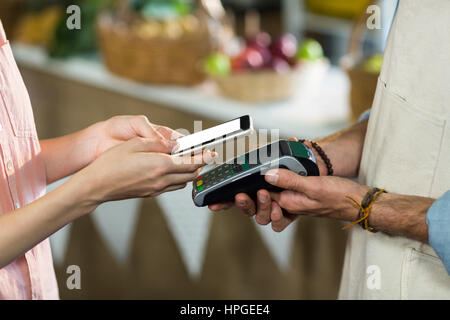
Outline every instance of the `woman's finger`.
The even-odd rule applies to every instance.
[[[172,156],[172,160],[173,164],[170,168],[170,171],[174,173],[189,172],[193,172],[202,167],[208,164],[213,162],[217,157],[217,153],[209,151],[204,151],[203,153],[192,156]]]
[[[187,184],[188,183],[183,183],[181,184],[171,185],[162,190],[162,193],[169,192],[169,191],[173,191],[185,188]]]
[[[143,116],[132,116],[130,119],[130,123],[133,129],[139,137],[148,138],[156,137],[162,139],[166,139],[163,135],[156,130],[156,129],[150,122],[146,116],[142,115]]]
[[[165,175],[163,179],[165,180],[168,185],[172,185],[183,184],[190,182],[196,179],[198,175],[197,171],[190,173],[172,173]]]
[[[131,151],[135,152],[152,153],[158,152],[167,154],[172,150],[173,146],[173,142],[171,142],[162,138],[155,137],[153,138],[148,138],[136,137],[123,143],[123,147],[128,147]]]
[[[174,191],[182,189],[186,187],[186,182],[185,184],[171,185],[156,193],[152,195],[152,197],[156,197],[162,194],[167,192]]]
[[[182,137],[184,136],[180,133],[170,128],[165,126],[155,125],[153,123],[153,127],[163,136],[167,139],[170,140],[175,140]]]

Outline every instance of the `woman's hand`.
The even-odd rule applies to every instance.
[[[115,116],[103,122],[98,123],[94,125],[89,129],[94,137],[95,141],[92,145],[93,147],[92,152],[93,160],[99,157],[102,153],[115,146],[121,143],[137,137],[153,139],[161,139],[169,141],[173,141],[173,147],[176,145],[175,140],[183,135],[167,127],[156,125],[151,123],[146,116]],[[168,153],[172,151],[171,149]]]
[[[135,138],[111,148],[102,154],[92,163],[72,177],[79,182],[83,181],[82,185],[86,185],[85,195],[94,206],[106,201],[126,199],[128,198],[156,196],[164,192],[176,190],[185,187],[186,183],[195,179],[200,168],[212,160],[213,156],[208,152],[192,157],[190,162],[181,161],[168,154],[173,147],[164,139],[156,138]]]
[[[0,268],[5,266],[31,248],[68,223],[95,210],[97,206],[106,201],[140,197],[156,196],[164,192],[178,189],[183,187],[197,176],[199,168],[212,160],[209,152],[191,158],[190,164],[180,160],[166,153],[171,152],[171,146],[166,140],[159,137],[149,138],[136,137],[119,144],[102,153],[95,161],[71,177],[66,183],[36,200],[14,211],[0,215]]]
[[[40,140],[43,161],[44,160],[46,171],[47,183],[51,183],[77,172],[91,163],[107,150],[131,139],[138,137],[150,139],[159,139],[171,143],[171,147],[165,152],[170,153],[176,145],[175,140],[181,135],[175,131],[169,128],[152,124],[145,116],[117,116],[108,120],[97,123],[81,131],[61,137],[47,140]]]

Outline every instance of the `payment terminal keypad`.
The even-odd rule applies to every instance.
[[[197,191],[201,191],[225,180],[243,171],[246,166],[244,165],[234,163],[230,164],[227,163],[222,165],[218,166],[214,169],[211,170],[196,178],[196,182],[195,184]]]

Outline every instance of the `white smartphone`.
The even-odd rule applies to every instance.
[[[176,140],[178,145],[172,154],[181,156],[189,154],[195,154],[204,149],[211,148],[221,143],[224,143],[230,140],[241,137],[250,135],[253,131],[253,126],[251,117],[249,115],[245,115],[214,127],[209,128],[193,134],[181,137]]]

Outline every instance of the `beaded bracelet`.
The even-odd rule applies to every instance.
[[[327,168],[327,175],[332,176],[333,176],[334,172],[333,167],[330,160],[326,154],[323,150],[316,142],[312,141],[310,141],[310,142],[312,146],[317,152],[324,162]],[[303,139],[302,140],[298,140],[302,143],[303,143],[307,140]]]

